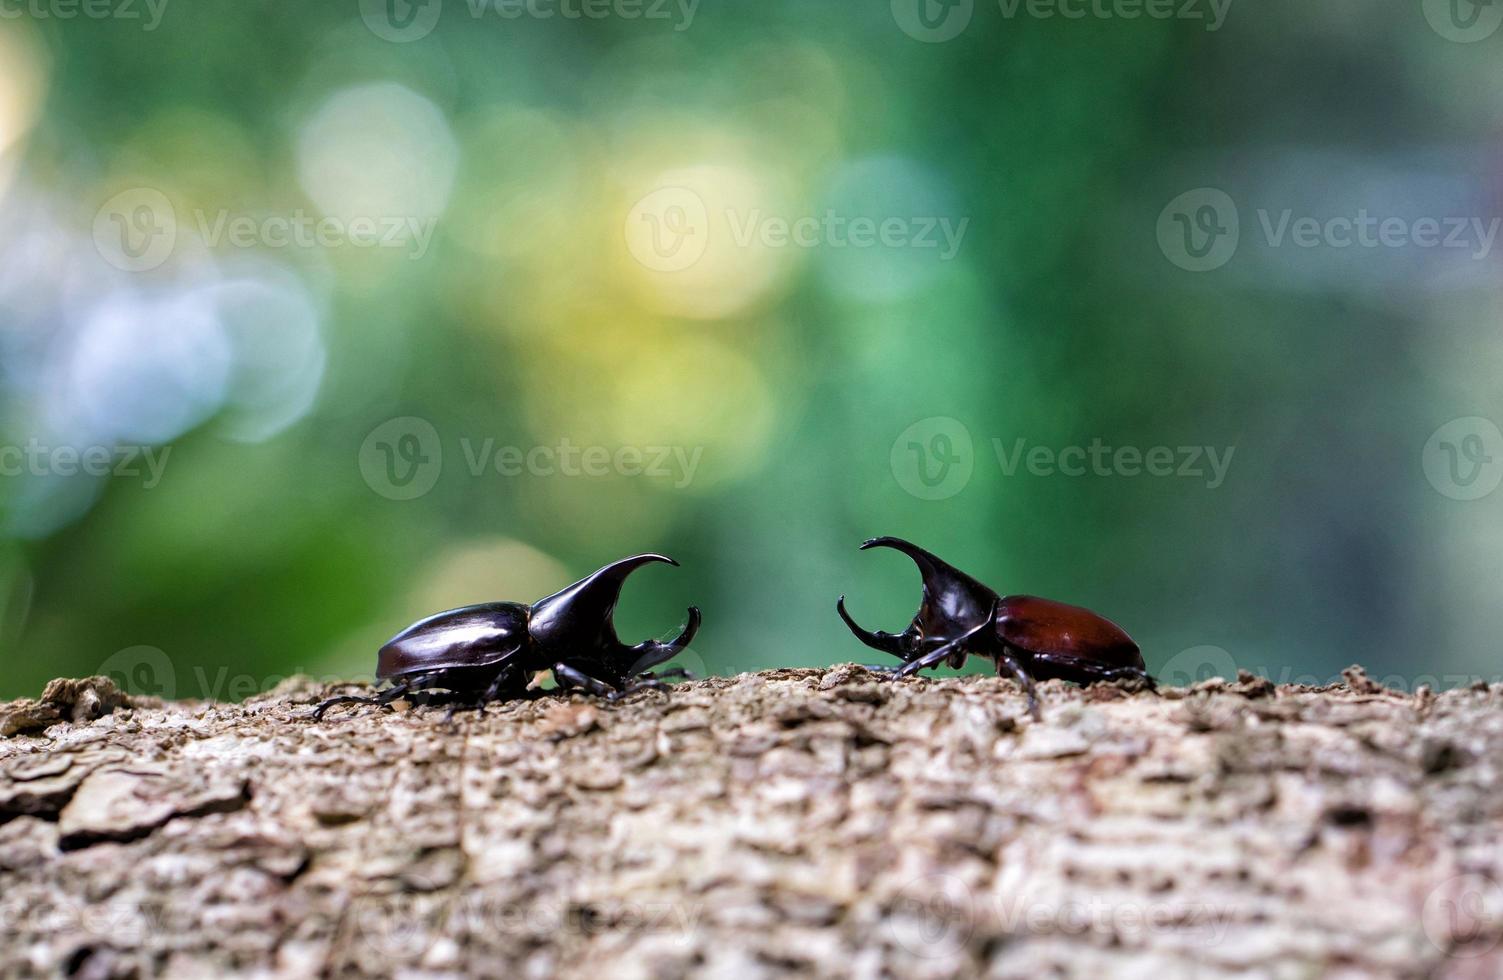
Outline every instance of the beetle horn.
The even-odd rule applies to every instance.
[[[870,539],[862,543],[859,550],[867,550],[878,547],[885,547],[897,550],[909,556],[921,570],[926,587],[933,576],[958,576],[962,578],[969,578],[933,554],[906,540],[897,537],[885,536]]]
[[[613,614],[625,579],[635,570],[647,564],[659,562],[677,566],[678,562],[667,556],[656,554],[643,554],[626,558],[608,565],[560,591],[534,603],[531,608],[529,632],[535,640],[552,647],[574,646],[594,649],[620,645],[613,623]]]
[[[904,636],[880,631],[868,631],[858,625],[846,610],[844,594],[837,601],[837,610],[842,619],[854,635],[864,644],[872,648],[901,657],[904,651]]]
[[[869,539],[861,545],[861,550],[882,547],[892,548],[909,556],[917,566],[923,579],[923,601],[913,623],[903,636],[914,639],[938,640],[971,630],[976,624],[984,621],[998,599],[996,592],[933,554],[904,539],[886,536]],[[877,646],[858,634],[868,645]]]

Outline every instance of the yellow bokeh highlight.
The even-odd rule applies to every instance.
[[[665,314],[703,320],[719,319],[744,313],[778,294],[799,254],[796,248],[771,246],[762,234],[768,220],[790,214],[791,196],[778,190],[769,175],[752,171],[743,165],[714,163],[668,169],[626,181],[625,190],[641,192],[612,209],[625,215],[621,230],[622,247],[614,252],[615,271],[639,303]]]
[[[415,583],[408,605],[416,617],[463,605],[500,600],[531,602],[569,583],[568,570],[555,558],[533,547],[511,538],[497,537],[463,542],[444,551],[422,570]]]
[[[0,20],[0,192],[4,191],[14,173],[18,146],[37,120],[46,91],[49,71],[48,60],[33,30],[23,22]]]

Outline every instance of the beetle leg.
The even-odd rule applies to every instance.
[[[486,704],[496,699],[501,688],[512,676],[513,668],[507,667],[500,670],[486,689],[473,700],[468,700],[456,694],[447,707],[443,720],[443,724],[449,724],[460,710],[470,709],[483,714]]]
[[[921,670],[938,666],[951,656],[961,652],[963,644],[972,634],[967,634],[956,640],[942,645],[929,652],[890,671],[891,679],[898,679],[911,676]]]
[[[1113,681],[1129,679],[1136,679],[1142,681],[1149,690],[1157,690],[1157,681],[1144,670],[1134,667],[1118,667],[1104,669],[1100,674],[1099,681]]]
[[[680,679],[689,680],[699,679],[693,673],[683,667],[676,667],[665,670],[644,672],[637,676],[648,680]]]
[[[1033,655],[1033,660],[1043,667],[1040,672],[1046,676],[1073,681],[1084,686],[1101,681],[1112,681],[1126,679],[1139,679],[1151,689],[1157,689],[1157,683],[1147,672],[1139,668],[1130,666],[1113,667],[1081,657],[1065,654],[1041,653]]]
[[[497,699],[500,689],[512,676],[514,668],[506,667],[499,671],[494,679],[482,695],[477,707],[482,708],[487,703]]]
[[[1027,710],[1034,720],[1042,720],[1037,697],[1036,686],[1033,679],[1013,655],[1005,644],[1000,644],[994,656],[998,674],[1003,674],[1005,668],[1020,684],[1027,698]]]
[[[1149,690],[1156,691],[1158,687],[1156,679],[1144,670],[1132,667],[1122,667],[1108,672],[1107,679],[1114,680],[1136,678],[1144,682]]]
[[[940,644],[922,655],[906,662],[902,667],[896,669],[891,676],[895,679],[910,676],[920,670],[937,666],[946,660],[963,665],[966,657],[970,651],[968,648],[971,641],[984,631],[993,629],[998,609],[998,603],[994,602],[990,616],[979,624],[953,640]]]
[[[344,695],[327,699],[316,708],[310,717],[314,721],[321,721],[324,713],[332,706],[343,703],[372,704],[384,706],[400,698],[409,692],[410,684],[403,683],[395,686],[374,696],[366,696]]]
[[[629,683],[619,691],[606,695],[608,701],[616,701],[640,690],[651,690],[660,691],[667,694],[670,686],[653,677],[642,675]]]
[[[552,670],[556,680],[562,685],[567,685],[582,688],[590,693],[603,697],[609,697],[618,692],[615,687],[601,680],[590,676],[567,664],[561,662],[553,665]]]
[[[845,608],[843,595],[837,600],[837,611],[848,627],[861,642],[870,647],[906,660],[902,635],[889,633],[882,631],[868,631],[856,624]]]

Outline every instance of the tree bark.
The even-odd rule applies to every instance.
[[[1249,676],[1156,693],[1043,684],[1043,721],[1028,719],[1015,685],[989,676],[882,682],[861,667],[786,669],[692,682],[614,703],[553,694],[444,718],[442,707],[334,708],[321,724],[307,718],[323,691],[302,678],[242,704],[127,698],[104,678],[52,683],[43,699],[0,707],[0,971],[5,976],[605,976],[760,975],[1197,977],[1346,975],[1494,977],[1503,975],[1502,686],[1408,695],[1380,688],[1354,668],[1343,686],[1279,688]]]

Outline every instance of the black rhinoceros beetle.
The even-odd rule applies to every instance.
[[[679,563],[664,555],[642,554],[618,561],[535,603],[493,602],[454,609],[423,619],[397,634],[379,650],[376,677],[394,685],[372,697],[345,695],[326,699],[312,714],[316,721],[332,705],[343,703],[388,704],[413,691],[447,689],[459,701],[479,706],[496,699],[525,696],[533,673],[550,669],[560,688],[578,688],[612,700],[645,688],[662,689],[662,678],[688,675],[683,669],[652,673],[652,669],[679,654],[691,643],[701,621],[698,607],[689,607],[687,624],[677,638],[667,644],[650,639],[631,647],[619,641],[612,616],[625,578],[633,571],[650,562]]]
[[[1121,627],[1088,609],[1027,595],[1003,596],[916,545],[892,536],[867,540],[860,548],[890,547],[912,557],[923,578],[923,602],[907,630],[900,634],[867,631],[856,624],[845,608],[843,595],[837,602],[837,611],[854,635],[869,647],[900,657],[904,664],[896,668],[874,667],[896,679],[945,663],[958,670],[972,653],[994,659],[998,671],[1012,674],[1024,688],[1030,713],[1039,716],[1034,680],[1057,678],[1088,685],[1097,681],[1134,678],[1154,687],[1138,646]]]

